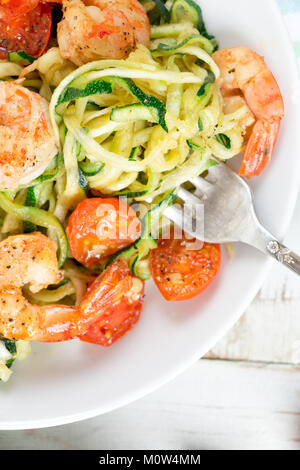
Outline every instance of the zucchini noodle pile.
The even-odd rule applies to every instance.
[[[11,53],[8,61],[0,61],[0,80],[19,80],[22,85],[38,93],[48,100],[51,120],[60,152],[42,175],[16,192],[0,192],[1,222],[1,239],[11,234],[42,230],[59,245],[59,263],[65,272],[65,279],[59,284],[34,294],[25,292],[30,301],[42,305],[48,303],[79,303],[87,284],[95,274],[74,262],[64,231],[70,213],[88,193],[119,196],[126,196],[130,203],[162,198],[192,178],[202,174],[219,160],[228,160],[242,151],[246,129],[253,121],[251,113],[242,100],[228,103],[222,98],[218,84],[219,69],[211,57],[216,45],[210,38],[201,35],[190,21],[152,25],[150,50],[141,45],[125,60],[99,60],[78,68],[61,57],[58,47],[53,47],[34,62],[24,53]],[[151,11],[154,2],[145,2],[145,6]]]

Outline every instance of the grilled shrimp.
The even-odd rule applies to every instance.
[[[134,303],[143,296],[144,283],[139,279],[132,276],[124,259],[117,260],[106,269],[92,284],[78,306],[56,305],[50,305],[40,306],[31,304],[23,295],[22,288],[27,283],[31,292],[36,292],[43,288],[61,281],[64,273],[58,269],[55,244],[43,234],[37,232],[32,234],[12,235],[0,243],[0,335],[10,339],[46,342],[53,342],[64,341],[86,334],[90,326],[109,313],[113,307],[117,307],[126,298],[129,304]],[[115,283],[116,273],[123,267],[123,276]],[[125,267],[121,263],[125,263]]]
[[[240,174],[250,177],[260,174],[270,160],[277,140],[281,120],[284,114],[284,105],[282,96],[278,85],[273,75],[267,66],[263,58],[251,50],[244,47],[236,47],[238,48],[226,49],[215,52],[213,57],[220,69],[221,74],[220,79],[221,91],[225,96],[233,93],[239,89],[242,93],[249,107],[257,119],[249,139],[240,171]]]
[[[63,0],[63,8],[64,16],[58,27],[57,35],[59,46],[62,56],[79,66],[90,61],[107,58],[116,59],[121,59],[126,58],[131,51],[135,48],[137,43],[141,43],[148,46],[150,39],[150,24],[146,13],[137,0]]]
[[[35,178],[41,175],[58,151],[55,139],[49,118],[48,105],[47,101],[39,95],[13,82],[0,82],[0,189],[15,190],[21,185],[27,184]]]

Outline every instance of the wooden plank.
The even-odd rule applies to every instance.
[[[103,416],[80,423],[41,430],[0,432],[0,449],[176,449],[291,449],[300,450],[300,394],[299,367],[207,360],[202,360],[174,381],[147,397],[126,407]]]
[[[300,300],[290,300],[286,301],[278,300],[261,300],[258,298],[252,304],[247,311],[232,330],[210,351],[207,357],[228,359],[300,364]]]

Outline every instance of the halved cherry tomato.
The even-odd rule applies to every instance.
[[[79,262],[89,267],[96,263],[97,261],[105,259],[114,253],[132,244],[140,236],[141,226],[140,222],[136,215],[135,211],[121,199],[117,198],[90,198],[82,201],[71,215],[69,219],[67,230],[67,234],[73,256]]]
[[[98,344],[102,346],[109,346],[118,340],[134,327],[139,319],[142,308],[144,289],[144,281],[132,275],[125,260],[120,257],[110,265],[90,286],[80,308],[85,312],[87,308],[92,309],[98,309],[103,312],[99,319],[96,323],[89,327],[88,332],[79,338],[83,341]]]
[[[204,243],[202,249],[193,249],[193,244],[197,241],[194,239],[188,239],[184,236],[180,239],[175,239],[173,230],[170,239],[160,239],[157,248],[151,251],[150,258],[150,267],[152,276],[158,288],[166,300],[173,301],[177,301],[189,299],[194,297],[204,290],[212,281],[219,270],[221,259],[220,245]]]
[[[9,17],[0,19],[0,59],[6,59],[8,52],[19,51],[23,51],[34,57],[39,57],[45,50],[50,39],[51,33],[52,23],[51,8],[50,4],[44,3],[40,3],[32,10],[28,11],[23,15],[11,18]]]
[[[0,10],[0,18],[6,18],[11,17],[9,18],[17,17],[23,15],[32,10],[40,3],[40,0],[3,0],[1,1]]]

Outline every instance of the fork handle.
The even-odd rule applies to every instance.
[[[266,248],[268,253],[279,262],[287,267],[299,275],[300,275],[300,257],[284,245],[279,242],[274,238],[267,243]]]
[[[250,240],[245,241],[265,253],[270,255],[280,263],[287,267],[299,275],[300,275],[300,257],[287,247],[281,243],[267,231],[261,226],[258,226],[255,231],[255,235],[253,234]]]

